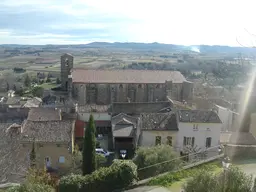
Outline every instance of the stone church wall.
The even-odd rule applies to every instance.
[[[100,105],[106,104],[110,102],[110,86],[107,84],[98,84],[97,87],[97,101],[96,103]]]
[[[173,84],[170,82],[166,84],[81,84],[73,86],[74,91],[73,96],[82,104],[90,104],[95,103],[100,105],[109,104],[112,102],[147,102],[166,101],[166,96],[169,95],[173,100],[181,101],[183,95],[189,95],[185,97],[190,97],[190,92],[182,92],[183,84]]]

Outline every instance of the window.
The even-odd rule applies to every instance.
[[[122,83],[121,85],[120,83],[119,88],[122,89],[123,87]]]
[[[47,168],[51,166],[51,162],[49,157],[46,157],[45,159],[45,163]]]
[[[60,156],[59,159],[59,163],[65,163],[65,157],[64,156]]]
[[[184,137],[183,141],[183,145],[186,146],[192,146],[193,147],[194,146],[195,138],[193,137]]]
[[[206,148],[212,147],[211,146],[211,142],[212,138],[211,137],[207,137],[206,140]]]
[[[167,136],[167,145],[173,146],[172,145],[172,137],[171,136]]]
[[[138,86],[139,89],[143,87],[142,86],[140,83]]]
[[[193,124],[193,131],[197,131],[198,129],[198,124]]]
[[[161,136],[156,136],[155,141],[155,145],[161,145]]]

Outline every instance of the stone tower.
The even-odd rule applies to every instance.
[[[61,85],[62,89],[68,91],[69,75],[71,75],[71,71],[73,67],[73,63],[74,59],[72,55],[66,53],[61,56]]]

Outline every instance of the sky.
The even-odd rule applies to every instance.
[[[144,42],[146,43],[155,42],[171,44],[194,45],[202,44],[213,45],[248,46],[256,46],[256,25],[255,23],[256,13],[255,9],[256,5],[252,0],[127,0],[21,0],[0,0],[0,44],[34,44],[38,45],[47,44],[83,44],[96,41],[105,42]]]

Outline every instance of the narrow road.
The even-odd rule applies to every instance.
[[[163,187],[153,186],[143,186],[133,189],[125,191],[126,192],[169,192],[171,191]]]
[[[236,165],[240,168],[246,173],[248,174],[252,174],[255,178],[256,176],[256,159],[247,159],[249,160],[244,160],[233,163]]]

